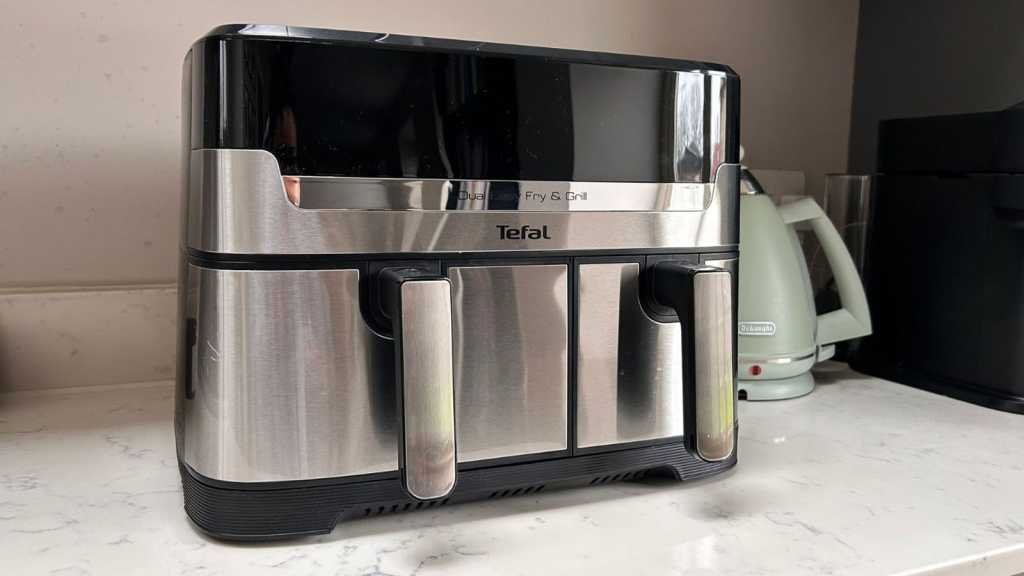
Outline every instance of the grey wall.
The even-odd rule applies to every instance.
[[[869,172],[875,169],[878,122],[883,119],[998,110],[1024,100],[1024,3],[1017,0],[862,0],[860,10],[849,161],[850,171]]]

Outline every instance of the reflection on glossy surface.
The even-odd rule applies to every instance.
[[[455,374],[459,462],[566,449],[567,445],[568,373],[568,342],[567,265],[551,265],[453,267],[448,270],[452,282],[455,324]]]
[[[399,321],[396,326],[395,345],[401,356],[401,373],[396,375],[401,387],[402,403],[402,457],[400,463],[404,488],[412,497],[423,500],[445,497],[454,488],[456,473],[456,430],[453,375],[453,345],[451,287],[447,279],[407,280],[400,285]]]
[[[198,318],[196,345],[192,349],[194,398],[183,403],[183,461],[205,476],[228,481],[261,481],[317,478],[396,470],[398,466],[393,342],[371,332],[358,310],[358,270],[215,270],[190,266],[186,315]],[[567,265],[533,265],[512,267],[490,266],[450,268],[452,295],[453,374],[458,458],[459,462],[566,449],[567,445],[568,382]]]
[[[720,162],[715,143],[729,142],[725,161],[738,162],[738,145],[718,133],[731,130],[738,117],[739,80],[727,67],[690,61],[406,37],[396,35],[326,31],[316,43],[285,35],[256,38],[222,31],[217,37],[200,39],[192,48],[191,148],[263,149],[274,155],[287,175],[574,181],[655,182],[706,182]],[[708,98],[703,91],[707,80],[719,88]],[[724,102],[728,110],[716,115],[713,109]],[[719,98],[723,89],[734,95],[728,99]]]
[[[733,290],[732,275],[726,271],[700,272],[693,277],[694,313],[691,320],[694,333],[694,357],[695,421],[696,446],[699,457],[707,461],[717,461],[729,458],[733,453],[735,441],[734,431],[736,394],[735,381],[735,353],[734,338],[736,327],[733,320]]]
[[[509,210],[533,212],[608,211],[701,211],[707,209],[716,191],[713,183],[620,183],[596,182],[500,181],[388,179],[369,179],[338,177],[307,177],[283,176],[286,196],[293,205],[306,209],[359,210],[437,210],[458,211]]]
[[[680,324],[654,322],[639,305],[639,263],[608,263],[604,264],[584,264],[579,266],[579,330],[577,431],[580,448],[684,435],[683,403],[682,346]]]
[[[347,210],[303,210],[288,200],[276,159],[262,150],[198,150],[192,152],[188,207],[187,246],[195,250],[236,254],[323,254],[492,251],[497,252],[607,249],[702,248],[729,249],[738,243],[738,165],[728,163],[719,167],[705,211],[636,211],[580,212]],[[525,225],[548,228],[547,239],[501,239],[497,226],[519,227]]]
[[[710,89],[708,95],[709,117],[709,125],[708,129],[710,174],[715,174],[721,165],[732,162],[738,162],[739,132],[739,123],[733,115],[738,108],[739,95],[737,87],[726,75],[718,73],[711,73],[709,80]]]
[[[672,168],[673,179],[685,178],[687,174],[703,172],[705,156],[705,122],[703,111],[707,101],[704,94],[705,82],[703,77],[676,73],[668,82],[669,87],[664,117],[671,120],[671,131],[669,136],[676,151]],[[713,122],[708,127],[708,135],[712,140],[717,138],[717,129]],[[713,99],[708,105],[714,106]]]
[[[227,481],[266,481],[328,477],[396,470],[397,464],[392,343],[373,334],[364,324],[358,308],[358,270],[273,271],[215,270],[188,266],[190,291],[187,307],[198,321],[193,378],[194,398],[185,402],[184,461],[205,476]]]

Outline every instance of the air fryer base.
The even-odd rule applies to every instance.
[[[398,474],[376,475],[372,478],[340,478],[310,481],[261,483],[257,486],[219,481],[205,477],[179,462],[186,513],[198,529],[216,539],[240,541],[265,541],[331,533],[337,522],[387,513],[436,507],[462,502],[531,494],[554,488],[602,484],[615,481],[637,479],[651,472],[661,472],[683,481],[695,480],[725,472],[736,464],[736,449],[727,461],[706,462],[694,457],[684,441],[598,453],[459,471],[455,489],[447,499],[425,502],[412,499],[403,491]]]
[[[752,401],[765,401],[791,399],[806,395],[813,391],[815,383],[812,373],[808,371],[793,377],[773,380],[747,380],[739,379],[737,383],[741,398]]]

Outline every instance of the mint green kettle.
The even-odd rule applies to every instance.
[[[743,168],[741,180],[740,219],[741,223],[739,279],[738,328],[738,388],[740,397],[750,400],[790,399],[813,391],[814,380],[810,371],[813,365],[833,356],[835,342],[866,336],[871,333],[871,324],[865,292],[855,265],[840,235],[828,217],[813,199],[806,198],[778,206],[766,195],[753,175]],[[833,272],[842,308],[820,315],[816,313],[809,271],[794,226],[802,221],[809,223]]]

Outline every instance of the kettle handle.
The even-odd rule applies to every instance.
[[[814,199],[804,198],[797,201],[780,206],[778,211],[784,222],[791,226],[799,222],[809,221],[832,270],[838,290],[842,308],[817,316],[817,344],[820,346],[869,335],[872,330],[868,305],[864,289],[856,267],[840,235],[834,225]]]

